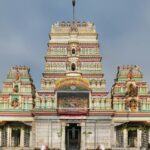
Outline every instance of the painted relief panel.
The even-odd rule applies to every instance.
[[[76,93],[72,92],[72,93],[65,92],[63,93],[59,92],[58,94],[57,92],[57,97],[58,105],[59,113],[70,113],[68,112],[73,113],[86,113],[88,108],[89,102],[89,93]]]

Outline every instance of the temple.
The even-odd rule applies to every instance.
[[[143,80],[143,74],[139,66],[135,65],[128,65],[118,66],[115,80],[109,93],[106,89],[106,82],[102,67],[102,60],[98,35],[94,23],[90,22],[83,22],[72,20],[74,21],[62,22],[58,22],[52,25],[49,35],[48,48],[45,57],[44,71],[41,80],[41,86],[39,90],[36,90],[30,72],[30,68],[26,66],[17,66],[10,68],[0,93],[0,146],[2,150],[11,150],[15,147],[18,150],[29,150],[38,149],[43,145],[47,145],[50,150],[94,150],[103,145],[106,149],[123,150],[139,150],[142,148],[148,148],[150,141],[150,95],[147,83]]]

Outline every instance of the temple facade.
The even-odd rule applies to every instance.
[[[60,22],[53,24],[49,35],[48,48],[45,57],[44,71],[42,75],[40,90],[36,90],[31,76],[29,67],[23,66],[18,66],[12,67],[9,71],[0,93],[0,146],[2,150],[11,150],[14,148],[18,149],[31,150],[40,148],[43,145],[47,145],[50,150],[94,150],[103,145],[106,149],[123,150],[139,150],[143,148],[147,149],[150,142],[150,96],[148,86],[144,79],[140,67],[136,65],[132,66],[118,66],[116,77],[109,93],[106,90],[106,82],[102,67],[102,60],[99,41],[98,40],[98,34],[93,23],[76,21],[71,22]]]

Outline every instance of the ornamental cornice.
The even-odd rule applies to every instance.
[[[120,113],[116,112],[114,115],[114,117],[150,117],[150,113],[148,112],[118,112]]]
[[[99,33],[85,33],[87,32],[83,33],[79,32],[74,33],[68,32],[58,32],[60,33],[57,32],[55,33],[49,33],[49,37],[56,36],[60,36],[58,37],[63,36],[69,36],[70,38],[70,35],[85,36],[96,36],[97,38],[98,34]]]
[[[117,86],[115,85],[120,86],[126,86],[127,82],[114,82],[116,83],[112,86]],[[138,82],[140,81],[135,81],[137,86],[146,85],[147,85],[147,83],[143,81]]]
[[[48,57],[46,56],[45,58],[46,62],[66,62],[66,60],[68,57],[67,56],[62,58],[63,57],[58,57],[58,56],[54,58],[55,57]]]
[[[115,112],[111,109],[109,110],[103,111],[105,110],[97,111],[89,111],[89,116],[106,116],[107,117],[108,116],[113,117]],[[111,119],[111,118],[110,117],[110,119]]]
[[[56,109],[54,112],[54,110],[52,111],[47,110],[35,109],[36,110],[32,110],[32,114],[35,116],[58,116]]]
[[[86,78],[103,78],[104,76],[104,74],[91,74],[93,75],[89,74],[83,74],[82,76]]]
[[[61,78],[65,77],[65,74],[63,72],[62,74],[60,73],[57,74],[55,73],[56,74],[52,73],[53,74],[47,73],[43,73],[43,77],[46,78]]]
[[[65,73],[56,73],[58,74],[54,73],[43,73],[43,77],[46,78],[61,78],[65,77]],[[104,76],[104,74],[83,74],[82,77],[87,78],[103,78]]]
[[[44,91],[39,91],[37,92],[39,96],[44,96],[42,95],[47,96],[54,96],[55,94],[55,92],[47,91],[46,91],[42,90]]]
[[[96,56],[97,57],[93,56],[94,57],[90,56],[89,57],[85,56],[87,57],[78,57],[80,62],[98,62],[102,60],[102,57]],[[59,56],[55,57],[51,57],[47,56],[45,58],[46,62],[66,62],[66,61],[68,58],[68,56],[61,58],[63,57],[57,57]]]
[[[19,116],[26,117],[32,117],[33,116],[31,112],[29,111],[30,112],[25,112],[25,110],[19,111],[21,110],[16,111],[18,110],[14,111],[16,112],[9,110],[9,113],[7,109],[7,113],[4,109],[4,111],[0,111],[0,116],[4,116],[7,117],[5,116],[14,117],[21,117]]]
[[[50,50],[52,48],[68,48],[70,45],[67,43],[48,43],[48,50]],[[78,46],[81,48],[99,48],[99,43],[80,43],[79,41]]]
[[[108,92],[93,92],[92,91],[91,96],[106,96],[110,93]]]

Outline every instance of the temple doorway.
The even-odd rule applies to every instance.
[[[31,126],[29,122],[27,123],[20,122],[14,121],[15,122],[7,121],[9,122],[4,122],[4,123],[0,125],[0,147],[30,147]]]
[[[18,128],[12,128],[12,147],[19,147],[20,145],[20,138],[21,130]]]
[[[134,130],[129,130],[128,133],[128,143],[129,147],[137,147],[137,130],[136,129]]]
[[[81,127],[77,125],[79,124],[74,123],[70,123],[70,125],[69,123],[67,127],[66,125],[66,150],[80,150],[81,135]]]

